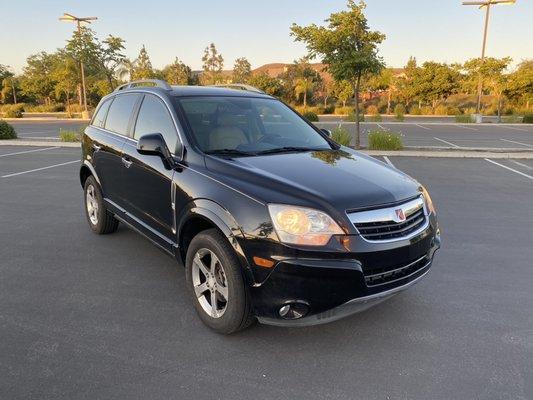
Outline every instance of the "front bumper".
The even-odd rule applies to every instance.
[[[432,262],[432,260],[427,263],[422,273],[412,280],[400,286],[381,292],[376,293],[372,295],[352,299],[334,308],[320,313],[314,314],[298,319],[291,320],[278,318],[258,317],[259,322],[269,325],[288,327],[300,327],[317,325],[332,322],[338,320],[356,313],[364,311],[388,299],[402,291],[407,289],[418,282],[429,272],[429,268]]]
[[[363,242],[354,243],[354,248],[364,251],[348,253],[349,258],[328,257],[327,253],[320,258],[310,258],[300,256],[280,259],[268,277],[261,284],[251,288],[255,314],[261,323],[280,326],[308,326],[330,322],[367,309],[410,287],[419,281],[429,272],[435,253],[440,247],[440,236],[436,223],[422,234],[408,241],[385,244],[379,247],[371,243],[366,249]],[[296,319],[283,319],[280,314],[280,308],[293,304],[299,304],[306,308],[305,315]]]

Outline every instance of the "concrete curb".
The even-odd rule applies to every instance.
[[[392,125],[399,125],[403,124],[408,125],[418,124],[425,125],[439,125],[450,126],[465,125],[474,127],[477,126],[493,126],[497,127],[501,126],[503,127],[507,126],[528,127],[533,126],[532,124],[522,123],[484,123],[480,124],[470,123],[446,122],[436,122],[414,121],[385,121],[381,122],[367,121],[361,121],[360,124],[369,124]],[[355,122],[349,121],[345,121],[342,120],[338,121],[315,121],[314,124],[332,124],[355,125]]]
[[[51,116],[53,117],[42,117],[8,118],[4,118],[0,117],[0,120],[3,120],[7,122],[42,122],[46,121],[53,122],[85,122],[89,123],[90,119],[75,118],[60,118]]]
[[[47,147],[51,146],[56,147],[64,147],[77,148],[81,147],[81,143],[77,142],[63,142],[52,140],[31,140],[16,139],[12,140],[0,140],[0,146],[26,146]]]
[[[407,147],[403,150],[399,151],[389,151],[361,149],[360,151],[373,156],[389,156],[412,157],[455,158],[485,158],[506,159],[510,158],[517,159],[533,159],[533,150],[518,148],[451,148],[443,147],[434,148],[416,147]],[[17,139],[15,140],[0,140],[0,146],[24,146],[47,147],[81,148],[81,143],[77,142],[64,142],[48,140],[49,141],[39,140],[27,140]]]

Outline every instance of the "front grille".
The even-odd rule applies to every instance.
[[[416,273],[427,266],[429,263],[429,258],[425,256],[410,263],[393,269],[381,268],[375,268],[372,270],[372,274],[364,274],[366,285],[370,287],[391,283],[408,277]]]
[[[348,214],[350,219],[362,237],[371,241],[380,241],[402,239],[407,237],[423,228],[427,222],[427,218],[422,198],[417,198],[408,202],[392,207],[352,213]],[[404,218],[400,218],[399,214],[403,214]]]

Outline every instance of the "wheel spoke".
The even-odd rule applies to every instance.
[[[211,252],[210,270],[211,273],[214,274],[215,274],[215,269],[217,261],[218,263],[218,258],[216,257],[214,253]]]
[[[204,292],[208,290],[208,287],[206,282],[194,287],[194,290],[197,297],[198,297],[202,296]]]
[[[193,262],[201,271],[206,277],[208,273],[209,272],[207,268],[200,257],[201,256],[197,253],[194,258]]]
[[[218,314],[217,306],[216,293],[215,291],[211,291],[210,293],[211,307],[211,316],[215,318],[217,318]]]
[[[216,286],[216,290],[222,298],[223,296],[223,300],[227,302],[228,296],[228,288],[224,286],[218,285]]]

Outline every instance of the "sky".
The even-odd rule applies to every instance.
[[[225,69],[231,69],[236,58],[246,57],[254,68],[270,62],[291,62],[306,54],[305,45],[294,42],[290,35],[290,24],[307,25],[311,23],[322,24],[330,13],[344,9],[347,3],[343,0],[208,0],[192,1],[172,0],[129,1],[117,0],[0,0],[0,64],[9,65],[16,73],[20,73],[28,56],[41,51],[52,51],[63,46],[74,28],[74,24],[58,21],[64,11],[79,16],[97,16],[99,20],[91,25],[101,39],[111,33],[126,40],[125,55],[135,59],[141,46],[145,45],[154,67],[161,68],[170,63],[177,57],[194,69],[201,69],[202,50],[213,41],[225,59]],[[419,61],[462,62],[471,57],[479,57],[481,50],[484,12],[473,6],[462,6],[460,0],[367,0],[366,14],[371,28],[385,33],[387,38],[380,48],[380,53],[389,67],[402,67],[411,55]],[[515,64],[533,55],[533,0],[518,0],[514,6],[492,6],[487,48],[487,56],[498,57],[511,56]]]

